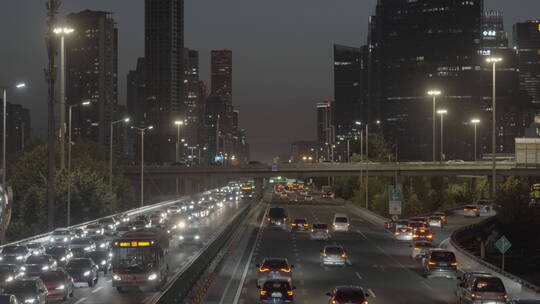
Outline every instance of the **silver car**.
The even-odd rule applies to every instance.
[[[334,245],[326,246],[321,250],[320,258],[322,266],[333,265],[341,266],[345,266],[349,264],[349,260],[348,253],[344,250],[342,246]]]
[[[399,242],[408,242],[412,241],[413,237],[413,232],[411,228],[409,227],[400,227],[402,228],[397,228],[394,233],[394,241]]]
[[[480,212],[477,206],[472,205],[468,205],[463,208],[463,215],[466,217],[478,217],[480,216]]]
[[[267,280],[274,279],[285,280],[289,282],[293,287],[292,270],[295,266],[290,264],[286,258],[267,258],[263,260],[262,264],[257,264],[256,267],[258,268],[257,285],[260,288]]]
[[[508,296],[503,283],[500,278],[484,273],[467,273],[460,277],[462,281],[458,284],[457,293],[458,302],[465,304],[481,304],[485,303],[496,304],[504,304],[508,303]]]
[[[310,238],[316,240],[328,240],[330,237],[329,229],[327,224],[323,223],[313,223],[311,229]]]
[[[411,244],[411,254],[413,259],[419,259],[423,257],[427,252],[433,248],[433,244],[431,242],[423,241],[416,241]]]

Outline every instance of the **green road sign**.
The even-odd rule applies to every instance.
[[[504,236],[502,236],[499,240],[495,242],[495,246],[497,247],[502,254],[505,254],[512,246],[511,242]]]
[[[403,193],[402,188],[399,184],[399,186],[395,186],[391,185],[392,186],[389,186],[388,196],[389,204],[389,214],[394,215],[401,215],[402,213],[402,209]]]

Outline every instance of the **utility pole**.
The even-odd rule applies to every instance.
[[[46,44],[48,56],[48,66],[45,72],[45,76],[48,86],[48,166],[47,189],[48,230],[50,231],[54,228],[55,216],[55,187],[54,183],[55,169],[55,143],[56,145],[54,108],[55,102],[55,89],[56,73],[55,58],[57,51],[57,47],[55,39],[54,29],[56,25],[56,17],[61,4],[60,0],[49,0],[46,5],[47,11],[47,25]]]

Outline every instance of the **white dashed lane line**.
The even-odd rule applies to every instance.
[[[99,292],[102,288],[103,290],[103,287],[101,286],[99,287],[98,287],[91,291],[93,293]]]
[[[84,297],[80,299],[73,304],[79,304],[85,301],[86,301],[86,297],[85,299]]]
[[[368,289],[368,293],[372,296],[370,297],[376,298],[376,296],[372,289]]]

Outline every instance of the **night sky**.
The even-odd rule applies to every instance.
[[[289,145],[294,140],[315,140],[315,102],[333,99],[332,72],[332,43],[359,46],[365,44],[368,16],[374,13],[376,0],[205,0],[185,0],[185,47],[199,49],[202,79],[208,83],[210,59],[209,54],[211,49],[232,49],[234,58],[233,75],[233,103],[240,111],[241,127],[247,129],[252,153],[252,159],[265,161],[276,155],[289,152]],[[28,82],[28,88],[22,92],[11,92],[7,100],[31,108],[33,134],[42,137],[46,136],[46,87],[43,77],[43,69],[46,65],[46,51],[44,45],[45,19],[45,0],[9,0],[2,2],[0,35],[1,39],[0,74],[0,84],[6,84],[21,80]],[[120,103],[125,104],[125,81],[128,70],[135,68],[136,58],[144,56],[144,0],[63,0],[60,19],[68,13],[88,9],[112,11],[119,28],[119,87]],[[511,33],[511,27],[514,22],[540,18],[540,0],[486,0],[486,9],[500,9],[504,11],[507,30]]]

